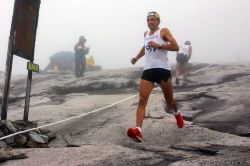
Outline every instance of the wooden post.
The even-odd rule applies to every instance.
[[[4,87],[3,98],[1,110],[1,120],[6,120],[7,118],[8,101],[9,95],[9,91],[11,79],[12,66],[13,62],[13,50],[12,52],[13,46],[13,40],[14,38],[13,33],[10,33],[9,41],[8,45],[8,49],[6,62],[5,77],[5,83]]]
[[[28,70],[27,82],[26,89],[26,94],[25,103],[24,112],[23,121],[28,122],[29,111],[30,95],[31,91],[32,75],[32,71]]]

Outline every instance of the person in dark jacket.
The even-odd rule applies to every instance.
[[[76,77],[80,77],[83,76],[86,68],[86,54],[88,54],[89,50],[89,48],[85,46],[86,40],[84,36],[80,36],[79,39],[78,43],[77,44],[76,43],[74,47],[75,55],[75,75]]]

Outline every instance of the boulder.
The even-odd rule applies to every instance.
[[[33,131],[29,132],[29,134],[30,140],[38,143],[45,144],[46,143],[42,137],[40,135]]]
[[[21,145],[25,145],[27,142],[27,137],[24,136],[20,134],[19,134],[15,136],[14,135],[14,139],[15,143],[17,143]]]

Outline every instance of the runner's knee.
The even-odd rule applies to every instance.
[[[143,96],[140,96],[139,103],[140,106],[146,106],[148,101],[148,98]]]

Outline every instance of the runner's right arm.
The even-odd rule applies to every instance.
[[[144,56],[145,52],[145,46],[143,46],[140,51],[137,55],[137,56],[131,59],[131,63],[134,64],[142,57]]]
[[[144,56],[145,52],[145,46],[143,46],[137,55],[137,56],[131,59],[131,63],[134,65],[140,58]],[[144,33],[144,39],[145,37],[147,32]]]

